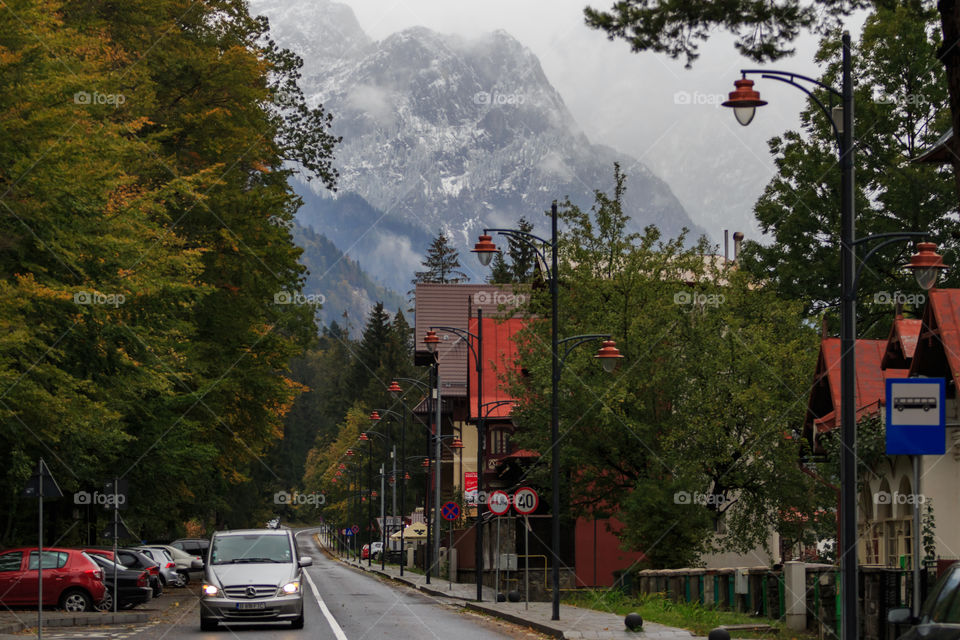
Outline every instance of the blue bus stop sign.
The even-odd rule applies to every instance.
[[[886,454],[891,455],[942,455],[946,452],[945,437],[945,380],[941,378],[886,379]]]

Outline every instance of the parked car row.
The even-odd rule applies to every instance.
[[[41,556],[36,548],[17,548],[0,551],[0,606],[37,606],[39,597],[38,570],[42,558],[43,606],[54,606],[70,612],[113,610],[115,597],[118,608],[130,608],[147,602],[161,594],[164,588],[184,586],[193,578],[201,578],[203,570],[206,540],[183,539],[167,545],[149,545],[118,549],[115,555],[112,547],[44,548]],[[118,593],[114,594],[114,574]]]

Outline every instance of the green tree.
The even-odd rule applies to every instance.
[[[510,259],[509,264],[503,256],[504,252],[498,252],[495,256],[492,264],[490,282],[495,284],[528,283],[535,274],[537,257],[534,248],[530,245],[510,237],[506,254]],[[516,226],[518,230],[529,233],[533,231],[534,225],[522,216]]]
[[[426,270],[416,272],[412,284],[422,283],[457,284],[468,280],[468,276],[460,270],[459,255],[457,250],[449,245],[447,238],[441,232],[432,242],[422,263]]]
[[[859,130],[856,190],[857,234],[929,230],[951,263],[956,260],[958,223],[951,213],[956,207],[949,173],[928,164],[917,164],[912,161],[937,138],[938,122],[945,128],[945,93],[939,71],[924,60],[940,46],[933,27],[936,14],[932,9],[921,12],[901,6],[878,10],[868,17],[857,50],[857,118],[872,124]],[[758,277],[773,284],[783,297],[804,301],[805,312],[812,317],[839,304],[840,271],[835,239],[840,235],[839,180],[835,167],[836,148],[832,130],[811,100],[802,115],[803,133],[791,131],[769,142],[778,170],[754,208],[762,230],[773,237],[774,243],[747,242],[743,255],[744,266]],[[917,291],[913,278],[896,267],[908,261],[912,247],[901,242],[882,250],[863,270],[859,287],[858,311],[864,331],[891,312],[890,304],[872,304],[893,299],[893,291]],[[838,49],[832,40],[823,41],[817,59],[828,64],[823,82],[835,84],[839,73]],[[888,327],[881,323],[876,330],[885,333]]]
[[[568,514],[618,515],[625,523],[623,542],[645,553],[650,564],[659,567],[690,563],[709,548],[743,550],[764,543],[771,527],[779,527],[778,515],[791,508],[809,511],[813,498],[806,489],[810,481],[798,468],[799,442],[783,437],[801,422],[817,336],[803,323],[798,304],[785,302],[745,273],[715,260],[704,241],[690,248],[683,237],[665,242],[652,226],[639,235],[626,233],[627,217],[621,206],[626,180],[617,166],[614,194],[597,193],[592,213],[583,212],[567,201],[559,209],[568,230],[561,237],[561,336],[611,332],[626,360],[612,378],[598,368],[588,347],[571,352],[561,379],[562,468],[568,481],[562,488]],[[547,430],[536,427],[549,422],[550,373],[549,322],[534,322],[519,334],[522,367],[530,375],[514,379],[513,392],[521,401],[515,412],[520,446],[540,451],[544,457],[530,475],[543,486],[550,486],[545,473],[552,453]],[[535,291],[530,311],[541,316],[550,302],[545,292]],[[715,528],[725,528],[728,533],[713,537]]]
[[[898,8],[917,15],[928,14],[933,3],[922,0],[902,0],[896,3],[885,0],[815,0],[775,3],[752,0],[705,0],[701,2],[685,2],[681,0],[619,0],[607,11],[587,7],[584,12],[587,24],[606,33],[610,39],[624,39],[635,52],[652,51],[686,59],[688,67],[698,56],[699,46],[720,26],[736,35],[735,47],[741,54],[758,61],[772,61],[793,53],[792,43],[800,33],[811,30],[822,34],[837,32],[842,19],[857,10],[870,7],[880,10]],[[960,131],[960,52],[954,44],[960,40],[960,0],[941,0],[935,4],[942,45],[932,54],[925,45],[917,54],[916,62],[930,69],[939,61],[944,67],[944,78],[950,105],[950,124],[954,131]],[[952,143],[952,162],[956,195],[960,195],[960,136],[955,136]],[[914,77],[905,76],[897,83],[898,89],[910,83]],[[858,120],[864,121],[858,107]]]

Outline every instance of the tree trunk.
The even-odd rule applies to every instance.
[[[954,173],[955,189],[960,200],[960,3],[956,0],[939,0],[938,9],[941,19],[943,42],[938,53],[939,60],[944,64],[950,105],[953,134],[948,143],[950,150],[950,157]]]

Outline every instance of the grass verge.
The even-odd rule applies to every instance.
[[[747,614],[706,607],[698,603],[677,603],[658,594],[628,596],[616,589],[604,590],[582,590],[564,593],[563,603],[625,616],[632,612],[639,613],[645,621],[686,629],[698,636],[707,636],[709,631],[722,625],[759,624],[769,624],[774,630],[765,632],[749,631],[735,631],[730,634],[736,638],[760,638],[776,640],[813,640],[815,633],[797,633],[786,629],[781,621],[752,616]]]

